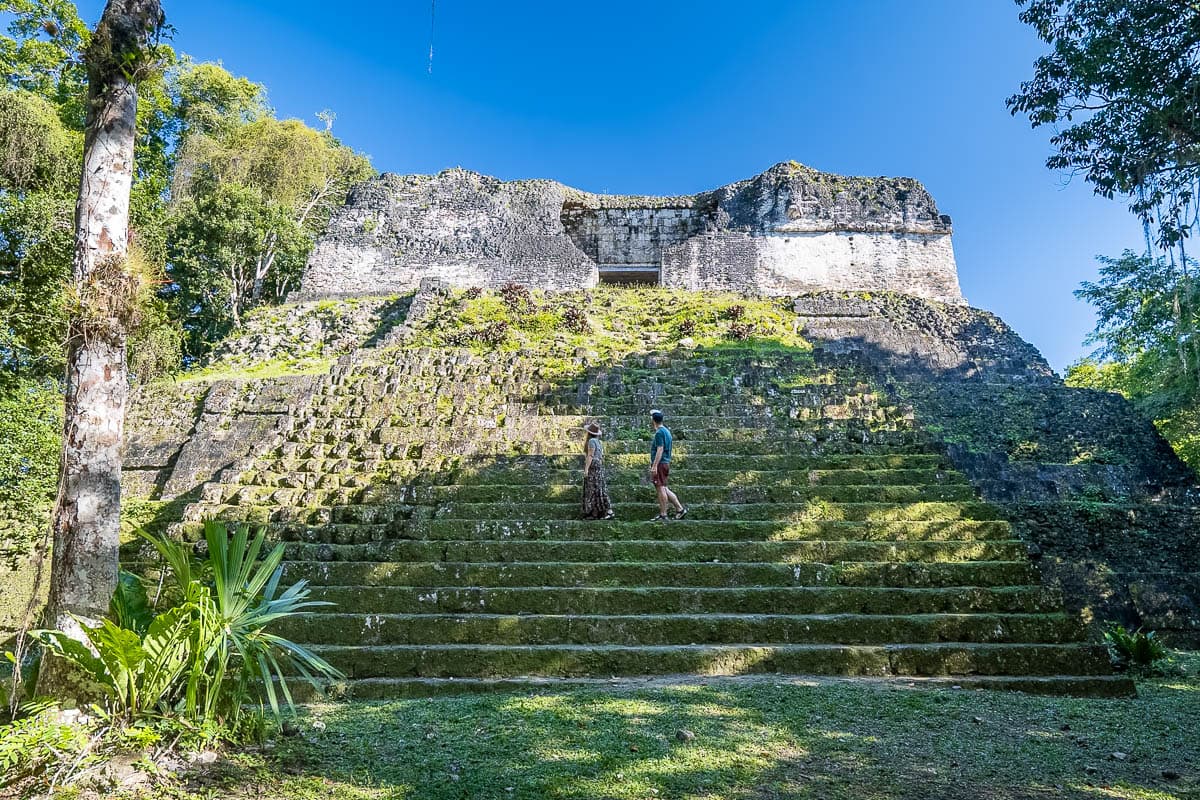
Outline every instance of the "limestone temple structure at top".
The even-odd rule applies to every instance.
[[[578,289],[605,283],[644,283],[680,288],[782,296],[814,291],[893,291],[952,304],[964,303],[957,278],[950,217],[940,214],[930,193],[915,179],[847,177],[821,172],[794,162],[784,162],[755,177],[695,195],[666,197],[594,194],[548,180],[503,181],[459,168],[430,176],[386,174],[355,187],[310,256],[297,298],[378,295],[412,290],[425,278],[437,278],[451,285],[494,287],[510,282],[549,289]]]

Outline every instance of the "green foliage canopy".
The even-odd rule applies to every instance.
[[[1200,354],[1200,339],[1195,332],[1200,324],[1195,311],[1200,305],[1200,286],[1192,275],[1175,268],[1169,260],[1126,251],[1120,258],[1101,258],[1100,280],[1084,283],[1076,295],[1092,303],[1098,311],[1098,325],[1087,341],[1099,345],[1094,357],[1070,366],[1067,376],[1068,385],[1118,392],[1129,398],[1158,428],[1184,461],[1200,472]]]
[[[9,566],[28,551],[30,545],[38,535],[48,530],[49,510],[57,485],[57,460],[63,413],[61,395],[53,382],[23,381],[0,392],[0,560]]]
[[[1049,125],[1061,126],[1050,140],[1057,150],[1046,162],[1050,168],[1081,173],[1103,197],[1131,196],[1131,208],[1148,224],[1157,224],[1159,245],[1169,250],[1196,226],[1196,186],[1200,176],[1200,4],[1178,0],[1015,0],[1023,9],[1020,16],[1052,50],[1036,60],[1034,74],[1007,103],[1013,114],[1026,114],[1034,127]]]
[[[163,63],[140,84],[131,219],[132,240],[148,270],[162,274],[160,297],[143,313],[144,324],[130,336],[130,360],[135,376],[141,381],[180,368],[184,343],[194,356],[206,351],[214,338],[239,322],[244,308],[282,298],[294,286],[309,250],[350,185],[373,174],[368,160],[333,138],[296,120],[276,120],[262,85],[232,74],[218,63],[198,63],[161,45],[155,51]],[[86,75],[80,63],[91,36],[70,0],[0,0],[0,11],[12,16],[4,35],[0,35],[0,65],[5,71],[5,88],[0,88],[0,375],[56,376],[61,372],[65,314],[62,292],[70,269],[74,201],[79,177]]]
[[[296,285],[313,241],[324,229],[334,209],[342,203],[350,186],[374,174],[368,160],[336,140],[328,131],[319,132],[297,120],[281,120],[254,113],[251,94],[241,94],[241,101],[224,106],[236,119],[222,121],[215,113],[206,114],[205,128],[193,128],[184,140],[172,187],[172,212],[168,233],[172,277],[178,289],[177,305],[188,329],[192,352],[198,354],[227,329],[239,325],[245,310],[266,300],[279,301]]]

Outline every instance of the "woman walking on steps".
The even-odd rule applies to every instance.
[[[582,511],[584,519],[611,519],[615,516],[607,490],[603,464],[603,448],[600,438],[603,432],[595,422],[585,427],[586,434]]]

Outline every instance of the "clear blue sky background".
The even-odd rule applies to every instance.
[[[923,181],[955,224],[955,245],[963,289],[971,304],[997,312],[1060,368],[1087,352],[1081,341],[1094,324],[1091,310],[1070,292],[1097,272],[1094,256],[1141,248],[1141,229],[1120,203],[1094,197],[1087,186],[1044,168],[1050,130],[1031,131],[1026,121],[1009,117],[1003,102],[1029,74],[1042,46],[1019,21],[1011,0],[788,0],[609,2],[437,0],[432,74],[426,72],[431,29],[429,1],[163,0],[178,49],[267,85],[278,114],[307,120],[324,107],[337,112],[336,133],[387,172],[430,172],[457,165],[505,178],[548,177],[592,191],[662,194],[690,193],[749,176],[792,158],[820,169],[848,174],[913,176]],[[101,0],[83,0],[81,10],[90,24],[100,16]]]

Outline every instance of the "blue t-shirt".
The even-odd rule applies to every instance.
[[[660,426],[654,435],[650,450],[652,464],[659,448],[663,448],[663,454],[659,463],[668,464],[671,462],[673,438],[668,428],[664,426]]]

